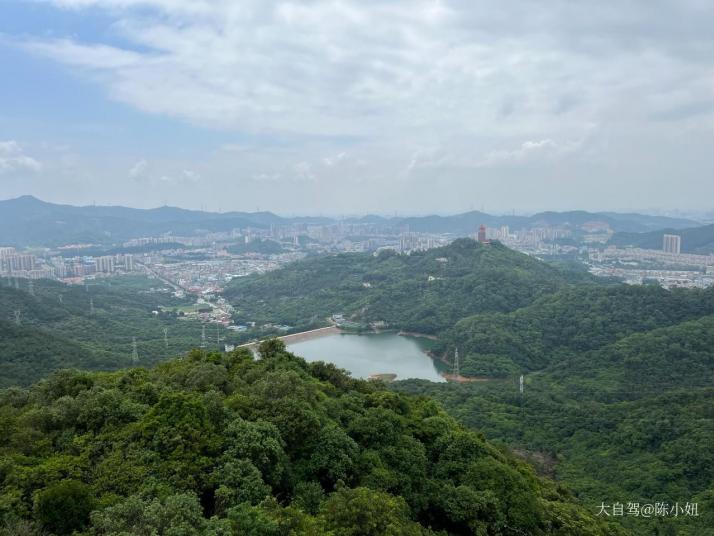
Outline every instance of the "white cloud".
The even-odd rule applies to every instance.
[[[348,156],[346,152],[342,152],[338,154],[333,156],[324,157],[322,161],[323,161],[324,166],[329,167],[333,167],[339,164],[345,160]]]
[[[145,159],[141,159],[134,164],[129,170],[128,174],[130,178],[135,179],[139,179],[145,176],[148,168],[148,163]]]
[[[14,140],[8,140],[6,141],[0,141],[0,174],[5,174],[15,172],[39,172],[42,168],[41,162],[25,154],[20,145]]]
[[[190,169],[182,169],[178,171],[159,173],[156,170],[157,167],[166,169],[167,165],[163,164],[160,166],[150,166],[149,162],[145,159],[141,159],[129,168],[128,176],[132,179],[154,185],[167,184],[177,185],[184,184],[195,184],[201,181],[201,175],[195,171]]]
[[[251,177],[253,181],[258,182],[268,182],[268,183],[281,181],[282,175],[279,173],[266,173],[254,173]]]
[[[150,182],[162,184],[183,185],[189,185],[196,184],[201,181],[201,176],[196,172],[188,169],[184,169],[176,173],[168,175],[161,175],[156,178],[152,178]]]
[[[661,0],[655,9],[645,2],[550,2],[547,9],[533,0],[309,0],[41,0],[47,10],[64,9],[80,21],[85,12],[99,12],[110,21],[107,32],[81,32],[82,37],[64,34],[60,25],[45,33],[14,38],[17,45],[36,55],[50,59],[101,88],[109,97],[146,113],[165,116],[199,126],[195,136],[205,136],[204,126],[215,131],[195,145],[185,140],[170,163],[146,151],[151,167],[142,171],[150,184],[192,184],[182,170],[200,166],[201,180],[217,186],[204,192],[234,191],[241,198],[260,203],[270,189],[281,190],[271,200],[289,209],[296,203],[357,204],[371,210],[374,197],[363,181],[400,192],[387,201],[411,206],[457,206],[471,195],[502,197],[523,196],[522,205],[553,202],[552,184],[574,197],[567,202],[611,203],[613,190],[639,203],[644,181],[677,186],[677,192],[696,191],[711,166],[710,148],[714,140],[714,33],[714,3],[701,0]],[[648,190],[670,202],[672,186]],[[326,197],[325,192],[353,187],[353,194]],[[219,141],[202,155],[208,139]],[[118,167],[117,175],[126,176],[126,165]],[[579,185],[599,184],[594,192]],[[407,190],[399,179],[412,181]],[[437,182],[449,185],[435,191]]]
[[[188,169],[184,169],[181,175],[183,182],[196,183],[200,182],[201,178],[200,174],[192,170]]]
[[[436,169],[465,163],[458,162],[454,155],[447,152],[441,147],[420,148],[413,152],[403,175],[407,177],[417,170],[432,169]]]
[[[139,0],[44,0],[59,7],[78,10],[89,7],[107,10],[116,20],[114,28],[129,45],[121,47],[102,42],[83,42],[69,38],[25,40],[26,49],[80,69],[96,78],[114,98],[148,112],[183,118],[197,124],[256,132],[420,138],[439,132],[464,135],[487,128],[494,136],[527,136],[541,131],[554,138],[579,125],[615,113],[620,121],[635,120],[661,108],[660,90],[669,84],[685,95],[685,103],[701,101],[710,93],[711,68],[699,58],[714,50],[707,20],[714,22],[711,9],[665,2],[657,12],[635,2],[615,9],[605,4],[585,7],[559,1],[546,10],[525,0],[506,3],[491,0],[476,5],[466,0],[355,0],[299,2],[282,0],[203,1]],[[666,25],[668,15],[673,20],[696,15],[686,34]],[[502,121],[504,112],[515,121]]]
[[[30,51],[78,67],[99,72],[105,72],[128,68],[139,65],[146,58],[141,54],[101,44],[96,44],[89,46],[78,43],[68,39],[57,39],[50,41],[25,41],[24,46]]]
[[[367,166],[368,162],[363,158],[354,154],[343,151],[331,156],[322,157],[321,162],[322,166],[329,169],[340,168],[340,171],[343,171],[347,168],[351,168],[357,170],[361,170]]]
[[[228,153],[244,153],[249,151],[249,147],[245,145],[241,144],[233,143],[222,144],[219,150]]]
[[[511,150],[500,150],[492,151],[487,154],[483,162],[485,166],[502,164],[503,163],[522,163],[531,162],[535,160],[553,160],[561,158],[574,152],[580,147],[582,142],[576,141],[572,141],[560,144],[550,139],[544,139],[540,140],[528,141],[522,143],[518,148]]]
[[[313,170],[312,164],[306,161],[303,161],[296,164],[293,168],[293,174],[294,180],[302,182],[311,182],[316,180],[316,176]]]

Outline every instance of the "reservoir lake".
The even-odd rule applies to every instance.
[[[415,378],[439,382],[446,381],[439,373],[435,362],[426,353],[429,341],[413,337],[400,336],[392,332],[373,334],[359,334],[336,333],[288,344],[288,349],[295,354],[304,358],[308,361],[322,361],[331,363],[350,372],[353,377],[365,379],[374,374],[396,374],[398,380]]]

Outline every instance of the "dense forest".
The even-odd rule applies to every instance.
[[[246,349],[224,354],[196,351],[152,369],[132,369],[110,372],[60,371],[28,389],[13,388],[0,392],[0,514],[6,535],[58,534],[93,535],[314,535],[355,536],[386,535],[586,535],[626,534],[577,504],[563,488],[537,476],[529,466],[460,425],[431,399],[393,393],[377,383],[355,380],[328,363],[309,363],[287,352],[281,342],[273,339],[262,344],[257,362]]]
[[[318,324],[333,313],[342,313],[357,322],[385,321],[391,327],[430,334],[434,334],[452,326],[462,318],[479,312],[508,312],[527,305],[537,298],[574,283],[595,284],[589,274],[554,267],[509,249],[498,243],[483,245],[469,239],[460,239],[445,247],[404,255],[385,250],[376,255],[362,253],[304,259],[275,272],[233,280],[223,295],[237,307],[237,318],[242,321],[277,322],[294,326],[309,327]]]
[[[0,279],[0,308],[4,313],[0,320],[0,388],[15,385],[28,385],[60,368],[79,368],[95,370],[112,370],[131,365],[132,341],[135,336],[141,364],[151,364],[199,346],[201,338],[201,327],[199,323],[179,319],[175,314],[163,313],[160,308],[190,304],[193,300],[176,298],[160,281],[140,276],[124,276],[91,281],[85,286],[70,286],[47,280],[34,281],[31,288],[27,279]],[[168,345],[164,338],[164,328],[167,332]]]
[[[594,507],[606,496],[640,503],[697,501],[708,517],[685,520],[624,518],[622,522],[640,534],[713,534],[702,527],[714,527],[714,460],[710,446],[714,441],[714,290],[665,290],[657,286],[617,286],[571,287],[542,298],[530,305],[510,313],[482,314],[463,319],[441,337],[434,350],[452,357],[455,346],[460,349],[461,369],[466,374],[490,377],[494,381],[455,386],[409,381],[393,385],[399,391],[427,394],[443,402],[452,415],[483,432],[489,438],[521,450],[543,470],[572,487],[584,502]],[[516,374],[526,374],[524,396],[518,394]]]
[[[706,290],[664,289],[655,285],[638,286],[610,285],[570,287],[537,300],[530,305],[506,314],[481,314],[462,319],[444,334],[435,352],[451,355],[454,348],[459,347],[464,372],[473,375],[497,376],[538,370],[552,364],[574,359],[582,354],[602,347],[629,335],[672,325],[709,315],[714,315],[714,287]]]

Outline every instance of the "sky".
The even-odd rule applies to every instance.
[[[546,210],[704,210],[714,208],[714,3],[709,0],[549,0],[301,0],[1,0],[0,13],[0,199],[30,194],[49,201],[77,204],[118,204],[139,207],[169,205],[212,210],[269,210],[283,214],[444,214],[476,209],[496,213]]]

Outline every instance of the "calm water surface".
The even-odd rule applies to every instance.
[[[353,377],[366,378],[373,374],[392,373],[397,375],[397,379],[407,379],[412,378],[425,379],[437,382],[445,381],[439,374],[433,361],[425,352],[425,348],[419,339],[401,336],[394,333],[360,335],[352,334],[334,334],[287,345],[290,351],[310,361],[321,361],[330,362],[352,373]]]

